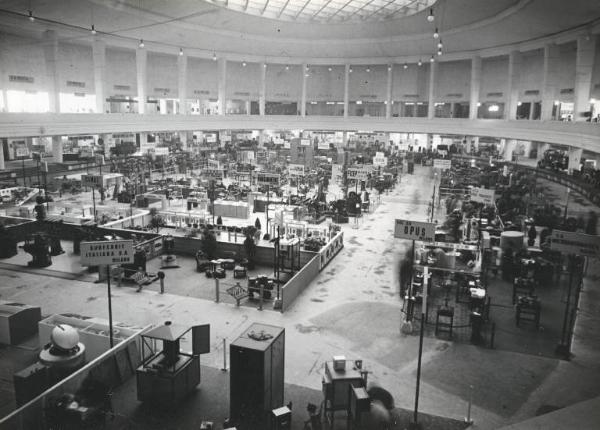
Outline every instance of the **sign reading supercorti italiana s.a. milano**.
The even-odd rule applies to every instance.
[[[81,242],[80,252],[81,258],[80,265],[85,266],[108,265],[115,264],[132,263],[134,255],[132,240],[117,240],[113,241],[105,241]]]
[[[600,236],[556,230],[552,230],[550,247],[552,250],[561,252],[565,254],[571,254],[597,258],[600,254]]]

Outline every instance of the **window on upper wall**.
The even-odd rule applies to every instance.
[[[10,112],[35,113],[44,113],[49,112],[49,97],[47,92],[26,91],[18,90],[6,90],[7,100],[7,111]]]

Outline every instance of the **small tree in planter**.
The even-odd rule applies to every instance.
[[[255,226],[249,226],[244,229],[244,233],[246,237],[244,241],[244,246],[246,257],[248,261],[247,267],[250,271],[255,268],[256,248],[256,244],[254,238],[254,236],[257,230]]]
[[[261,230],[261,223],[259,218],[257,217],[255,221],[255,226],[257,230]]]
[[[150,208],[149,212],[151,217],[150,222],[150,226],[152,229],[156,229],[156,232],[159,233],[160,228],[164,226],[165,225],[164,221],[162,217],[158,212],[157,208]]]
[[[221,225],[223,224],[222,219],[223,218],[219,215],[217,218],[216,224],[220,226]]]
[[[208,258],[212,260],[212,259],[216,258],[217,244],[217,240],[215,235],[213,231],[206,228],[203,232],[201,242],[201,249]]]

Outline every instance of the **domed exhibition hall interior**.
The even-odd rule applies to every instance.
[[[0,0],[0,430],[597,430],[600,423],[600,1],[575,0]]]

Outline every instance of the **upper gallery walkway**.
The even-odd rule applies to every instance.
[[[265,130],[287,130],[352,131],[362,130],[384,132],[404,132],[480,136],[535,141],[565,145],[594,152],[600,152],[600,125],[596,123],[548,121],[436,118],[410,117],[393,118],[375,117],[352,117],[332,116],[250,115],[204,116],[196,115],[107,114],[0,113],[0,138],[115,133],[156,132],[181,131],[246,129]]]

